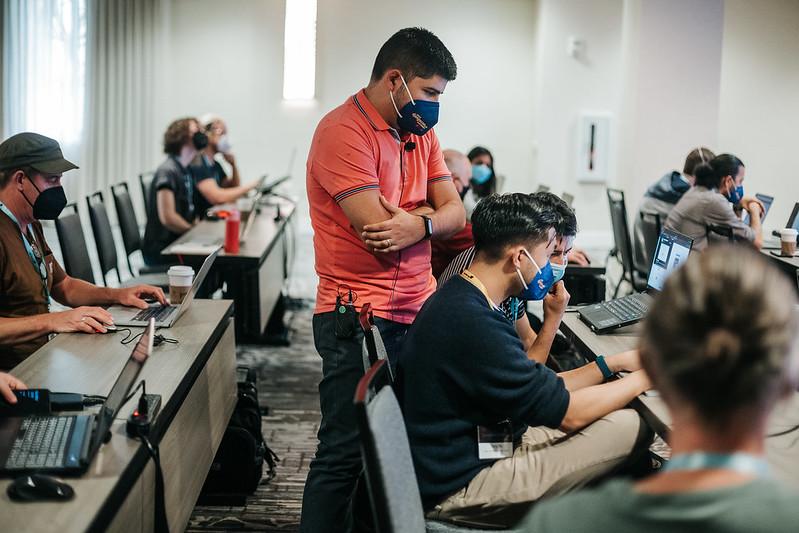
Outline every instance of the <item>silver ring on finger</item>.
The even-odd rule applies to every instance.
[[[84,315],[81,319],[82,323],[83,322],[85,321],[87,317],[85,316]]]
[[[386,239],[387,244],[387,248],[390,247],[391,247],[391,243],[390,239]]]

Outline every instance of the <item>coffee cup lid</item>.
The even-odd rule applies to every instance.
[[[796,229],[792,228],[785,228],[778,231],[781,233],[779,234],[784,235],[791,236],[795,236],[799,233]]]
[[[170,267],[167,273],[170,275],[181,275],[185,276],[194,274],[192,267],[185,265],[175,265]]]

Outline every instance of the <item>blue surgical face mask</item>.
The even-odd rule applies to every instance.
[[[439,103],[421,100],[415,101],[412,96],[403,77],[401,76],[402,83],[408,93],[410,100],[401,110],[397,108],[392,92],[389,93],[393,105],[398,116],[398,125],[402,129],[418,136],[422,136],[435,126],[438,121],[439,113]]]
[[[556,283],[562,279],[565,273],[567,265],[566,261],[562,264],[555,263],[549,262],[553,272],[554,278],[553,284]]]
[[[538,271],[529,284],[525,282],[520,270],[516,268],[517,273],[524,287],[524,289],[519,293],[518,298],[524,300],[542,300],[550,290],[555,281],[551,263],[547,262],[543,269],[539,267],[535,261],[526,250],[522,250],[525,254],[532,262]]]
[[[492,174],[492,170],[485,164],[472,166],[472,175],[471,179],[478,184],[482,184],[486,182],[490,178]]]
[[[737,186],[733,191],[729,193],[726,197],[731,203],[736,204],[740,203],[744,195],[742,186]]]

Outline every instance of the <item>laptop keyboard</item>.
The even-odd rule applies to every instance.
[[[641,318],[648,312],[648,307],[642,302],[633,296],[628,296],[620,299],[604,302],[604,307],[621,320],[632,320]]]
[[[28,418],[22,422],[21,431],[25,431],[25,436],[15,441],[6,463],[6,468],[38,468],[58,466],[62,464],[68,438],[75,418],[71,416],[64,417]]]
[[[160,322],[169,315],[173,308],[172,306],[160,305],[154,305],[142,310],[133,317],[133,320],[138,321],[149,321],[150,318],[154,318],[156,322]]]

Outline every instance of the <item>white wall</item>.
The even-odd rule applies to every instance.
[[[722,59],[719,134],[719,147],[740,157],[746,166],[745,192],[748,196],[760,191],[777,197],[763,226],[767,233],[784,225],[795,202],[799,201],[799,168],[796,164],[797,125],[799,121],[799,3],[795,0],[762,0],[755,2],[744,0],[726,0],[724,22],[724,50]]]
[[[158,139],[169,121],[180,116],[214,111],[225,116],[244,178],[284,173],[293,147],[298,149],[291,192],[304,200],[304,166],[311,137],[319,118],[367,83],[378,47],[398,28],[418,24],[433,30],[452,51],[460,72],[442,96],[441,119],[436,129],[444,147],[465,151],[480,143],[494,152],[499,173],[507,176],[505,190],[533,191],[539,183],[574,193],[585,247],[608,245],[610,224],[603,184],[586,184],[576,181],[576,121],[581,111],[610,111],[612,115],[609,185],[625,189],[632,213],[645,189],[667,171],[681,167],[686,154],[698,144],[738,154],[747,164],[747,192],[784,192],[799,201],[796,172],[788,163],[794,142],[790,126],[798,122],[799,76],[795,57],[799,57],[799,3],[794,0],[669,0],[450,0],[389,3],[370,0],[319,0],[317,27],[317,100],[313,105],[288,107],[281,99],[284,0],[172,0],[171,13],[170,75],[163,81],[170,111],[159,126]],[[578,60],[566,55],[566,40],[572,35],[585,39],[585,56]],[[793,201],[775,202],[771,221],[785,219]]]

